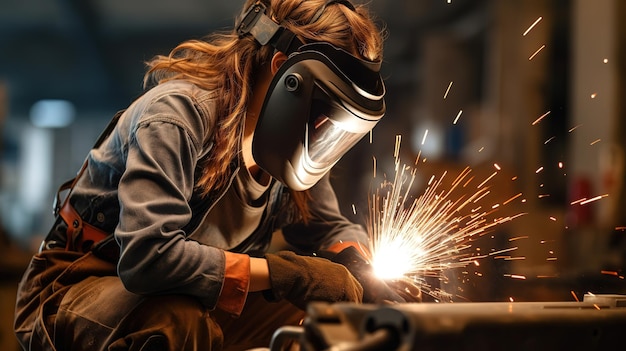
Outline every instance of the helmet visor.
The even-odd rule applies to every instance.
[[[369,123],[343,108],[340,104],[334,101],[325,101],[317,99],[313,101],[310,118],[306,128],[305,148],[306,152],[306,159],[309,166],[318,169],[323,169],[335,163],[363,137],[367,133],[368,133],[376,122]]]

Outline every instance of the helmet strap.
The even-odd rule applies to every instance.
[[[236,28],[239,38],[242,38],[249,34],[253,36],[258,43],[262,45],[270,45],[276,49],[288,55],[298,50],[304,43],[292,32],[276,23],[265,14],[267,9],[265,5],[257,0],[244,14]]]

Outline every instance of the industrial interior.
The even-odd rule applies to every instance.
[[[485,180],[493,212],[492,218],[513,218],[492,227],[471,241],[473,254],[482,253],[480,264],[451,268],[431,280],[449,294],[452,305],[459,302],[581,302],[585,294],[626,294],[623,268],[626,263],[626,170],[626,78],[626,2],[615,0],[532,0],[510,1],[486,0],[371,0],[367,2],[386,33],[382,73],[387,89],[387,113],[371,134],[343,157],[330,174],[345,216],[368,227],[372,195],[382,180],[394,178],[394,157],[417,170],[410,194],[418,198],[428,187],[429,181],[445,175],[442,188],[468,168],[475,183]],[[217,30],[231,30],[242,1],[175,0],[4,0],[0,2],[0,171],[0,350],[19,350],[12,329],[15,293],[20,276],[53,221],[52,202],[58,186],[75,175],[91,145],[116,111],[123,108],[141,93],[145,61],[155,55],[168,53],[178,42]],[[445,303],[434,297],[425,297],[428,303]]]

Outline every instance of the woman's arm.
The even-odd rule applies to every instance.
[[[271,288],[268,265],[266,259],[262,258],[258,258],[250,257],[250,285],[249,292],[266,290]]]

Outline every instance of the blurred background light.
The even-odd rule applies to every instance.
[[[38,100],[30,109],[30,120],[34,126],[42,128],[61,128],[69,126],[74,121],[76,112],[74,105],[70,101],[55,99]]]

